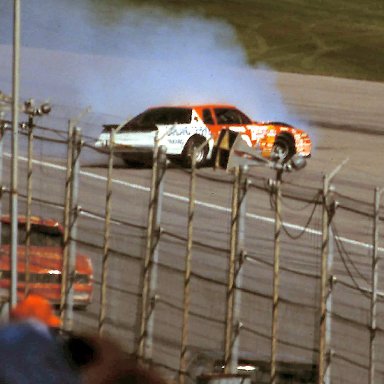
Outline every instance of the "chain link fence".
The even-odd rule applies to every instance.
[[[102,153],[94,147],[96,133],[86,134],[106,116],[89,113],[80,117],[79,121],[67,121],[63,107],[60,113],[42,119],[44,126],[34,122],[20,127],[19,180],[18,196],[20,214],[54,217],[63,223],[67,237],[64,244],[62,315],[63,327],[77,331],[98,332],[118,339],[129,353],[161,368],[170,380],[181,383],[196,381],[204,373],[222,372],[233,374],[245,368],[255,382],[358,383],[384,381],[384,326],[382,322],[383,283],[380,279],[382,249],[377,246],[382,233],[379,211],[381,191],[372,192],[372,198],[353,199],[333,187],[331,176],[320,188],[300,185],[281,179],[271,171],[260,172],[238,167],[232,174],[208,168],[188,170],[168,162],[161,147],[154,152],[153,166],[133,169],[124,168],[113,156],[113,144]],[[86,310],[73,310],[71,261],[77,251],[89,255],[93,264],[93,300]],[[4,115],[2,122],[2,212],[8,213],[10,158],[9,147],[9,122]]]

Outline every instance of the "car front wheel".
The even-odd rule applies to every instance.
[[[287,136],[285,135],[286,136],[281,136],[277,137],[273,146],[271,154],[271,158],[272,160],[284,163],[291,159],[295,153],[295,145],[292,137]]]
[[[196,167],[200,167],[205,164],[208,154],[209,150],[208,145],[201,146],[206,141],[204,137],[200,136],[192,136],[187,142],[184,147],[182,155],[182,162],[185,167],[191,167],[192,163],[192,158],[194,149],[197,149],[196,155]]]

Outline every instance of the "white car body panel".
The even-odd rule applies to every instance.
[[[192,116],[191,123],[185,124],[157,125],[158,130],[149,131],[115,132],[115,153],[123,153],[150,152],[154,150],[155,141],[157,136],[159,146],[165,146],[167,155],[181,155],[186,144],[190,137],[198,134],[208,140],[212,138],[209,128],[205,125],[196,112],[192,109]],[[101,134],[95,144],[96,148],[107,149],[109,145],[110,133],[106,132]],[[213,147],[213,138],[209,143],[210,153]]]

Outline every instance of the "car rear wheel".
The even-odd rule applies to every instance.
[[[271,159],[280,162],[284,163],[291,159],[294,155],[296,153],[294,139],[289,135],[282,135],[277,137],[273,146],[271,154]]]
[[[192,161],[193,150],[199,148],[196,154],[196,167],[200,167],[206,163],[207,158],[209,150],[208,145],[206,145],[201,148],[201,145],[205,142],[205,138],[202,136],[192,136],[186,143],[182,153],[182,160],[183,166],[187,167],[191,167]]]

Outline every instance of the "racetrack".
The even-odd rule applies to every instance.
[[[322,175],[333,171],[346,157],[350,159],[333,180],[342,206],[355,209],[337,211],[335,223],[350,260],[351,273],[360,287],[369,287],[371,257],[372,221],[360,213],[372,212],[374,187],[383,187],[384,110],[381,103],[384,98],[384,84],[289,74],[278,74],[278,85],[287,104],[310,123],[310,134],[315,144],[313,155],[304,170],[284,175],[283,193],[285,194],[282,217],[289,234],[296,235],[301,232],[312,212],[313,205],[287,198],[292,194],[312,199],[322,187]],[[222,359],[224,330],[227,262],[229,243],[231,192],[231,175],[224,171],[205,168],[198,171],[192,272],[191,320],[189,342],[191,369],[198,356],[215,359]],[[115,167],[113,174],[112,255],[109,275],[108,332],[126,345],[129,351],[134,351],[141,265],[144,252],[151,169]],[[308,230],[296,241],[283,232],[281,243],[281,293],[278,360],[308,363],[316,362],[319,287],[321,211],[320,205],[315,211]],[[269,360],[270,340],[274,214],[268,192],[264,189],[266,180],[275,174],[269,169],[254,168],[249,171],[253,184],[248,193],[245,244],[249,257],[243,269],[240,347],[242,357],[257,360]],[[187,218],[189,173],[176,167],[171,167],[166,171],[165,190],[161,219],[163,231],[159,253],[159,300],[156,306],[155,335],[153,357],[156,362],[177,369],[180,339],[185,243]],[[367,379],[368,345],[369,299],[362,293],[341,284],[335,291],[332,345],[336,353],[332,371],[333,382],[359,383]],[[99,291],[102,251],[96,247],[103,245],[103,221],[95,216],[104,214],[106,173],[105,161],[89,164],[91,149],[85,148],[82,157],[87,166],[82,167],[80,186],[80,204],[86,212],[81,217],[79,225],[79,247],[94,259],[96,285],[94,302],[85,312],[76,313],[76,330],[97,330]],[[61,208],[39,203],[37,198],[62,205],[65,171],[60,161],[55,166],[45,163],[44,151],[36,149],[35,155],[33,193],[35,200],[33,213],[61,217]],[[334,272],[340,281],[354,286],[335,245],[335,260]],[[384,378],[384,335],[380,332],[377,361],[378,377]],[[19,194],[25,194],[25,162],[21,159]],[[4,156],[4,182],[9,185],[9,157]],[[382,303],[378,305],[378,328],[384,328]],[[379,289],[384,290],[383,282],[379,279]]]

